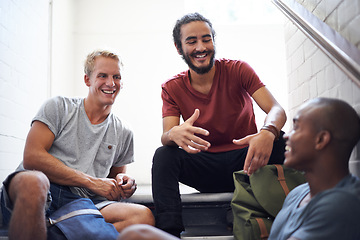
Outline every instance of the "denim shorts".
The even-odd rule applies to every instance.
[[[68,186],[64,186],[53,183],[50,183],[50,189],[47,196],[47,202],[45,207],[45,211],[46,217],[50,216],[54,212],[62,206],[74,200],[78,199],[82,197],[73,193]],[[8,193],[8,188],[11,180],[16,174],[20,172],[20,170],[11,174],[6,178],[0,191],[0,203],[1,207],[0,216],[0,226],[6,226],[9,224],[12,212],[13,206],[12,202],[10,200]],[[99,199],[93,198],[95,199],[91,199],[95,205],[99,210],[110,204],[115,203],[115,201],[108,201],[103,199]]]
[[[9,196],[8,191],[9,186],[12,179],[16,174],[27,170],[18,170],[20,171],[16,171],[11,174],[4,180],[3,185],[0,190],[0,226],[6,226],[9,224],[12,212],[13,206]],[[47,212],[52,201],[50,191],[49,191],[47,195],[47,200],[45,208],[46,213]]]
[[[54,183],[50,183],[50,191],[52,199],[51,205],[50,206],[47,212],[47,216],[51,215],[52,213],[64,205],[77,199],[82,198],[84,198],[76,194],[71,191],[70,187],[56,184]],[[109,201],[104,198],[98,198],[98,196],[94,197],[90,197],[90,199],[99,210],[110,204],[117,202],[115,201]]]

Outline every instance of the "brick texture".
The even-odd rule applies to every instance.
[[[289,21],[285,23],[285,34],[287,54],[287,63],[289,91],[289,119],[292,119],[298,107],[307,100],[317,97],[331,97],[345,100],[355,108],[360,115],[360,85],[354,82],[329,58],[292,23]],[[360,1],[346,0],[296,0],[301,4],[309,11],[339,33],[346,39],[360,49]],[[354,150],[350,162],[350,171],[360,177],[360,143]]]
[[[42,102],[48,97],[48,90],[49,86],[48,75],[48,23],[49,1],[45,0],[1,0],[0,3],[0,110],[0,181],[4,180],[6,176],[16,168],[22,159],[22,154],[25,138],[30,126],[31,119],[34,115]]]

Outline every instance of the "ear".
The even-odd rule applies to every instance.
[[[89,88],[90,84],[90,77],[89,79],[88,75],[85,74],[84,77],[84,81],[87,87],[88,86]]]
[[[323,130],[318,133],[316,137],[316,142],[315,149],[317,150],[321,150],[325,148],[330,143],[331,139],[331,135],[329,131]]]
[[[175,42],[174,44],[179,55],[182,55],[181,51]]]

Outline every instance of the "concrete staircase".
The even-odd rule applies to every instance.
[[[183,219],[185,227],[185,231],[181,235],[181,239],[196,240],[204,239],[223,240],[233,240],[234,238],[232,232],[232,213],[230,204],[233,194],[234,193],[199,193],[194,189],[181,185],[180,188],[181,197],[183,205]],[[152,210],[154,210],[153,200],[152,198],[150,186],[139,186],[137,192],[129,199],[126,201],[142,204],[148,207]]]

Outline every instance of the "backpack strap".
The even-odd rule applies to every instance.
[[[70,218],[80,215],[102,215],[99,210],[95,209],[79,209],[66,214],[56,219],[48,218],[47,223],[47,225],[48,227],[62,221],[67,219]]]
[[[259,226],[260,230],[260,238],[265,240],[268,239],[269,235],[268,230],[267,232],[266,226],[262,218],[255,218],[255,219],[257,222]]]
[[[276,164],[274,165],[277,169],[278,175],[278,180],[280,183],[284,191],[286,197],[288,195],[289,191],[288,187],[286,183],[285,178],[283,167],[280,165]]]

